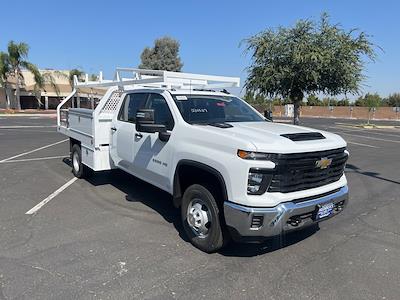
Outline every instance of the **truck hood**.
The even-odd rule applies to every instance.
[[[272,122],[236,122],[230,124],[234,127],[228,128],[219,128],[211,126],[207,126],[210,130],[225,134],[235,139],[238,139],[250,142],[254,145],[256,151],[262,152],[279,153],[295,153],[315,151],[320,151],[344,147],[346,146],[346,142],[339,136],[328,132],[315,129],[292,125]],[[309,133],[312,132],[320,133],[326,138],[320,139],[298,141],[294,141],[281,135],[286,134]],[[245,150],[253,150],[251,149],[242,149]]]

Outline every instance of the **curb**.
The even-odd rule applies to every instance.
[[[355,125],[355,127],[363,128],[368,129],[391,129],[400,128],[400,126],[388,125]]]
[[[356,128],[373,129],[400,129],[400,126],[394,125],[378,125],[372,124],[368,125],[364,124],[357,124],[339,123],[335,123],[337,124],[344,127]]]
[[[0,117],[34,117],[57,117],[57,114],[49,113],[42,114],[38,113],[32,113],[34,114],[26,113],[22,113],[4,114],[0,113]]]

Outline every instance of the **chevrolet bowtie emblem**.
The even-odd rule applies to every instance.
[[[322,159],[316,161],[315,164],[316,167],[321,169],[325,169],[329,167],[331,165],[332,161],[332,159],[329,159],[325,157],[324,158],[320,158]]]

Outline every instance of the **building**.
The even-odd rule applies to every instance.
[[[54,82],[57,86],[59,91],[57,92],[52,84],[46,83],[42,89],[38,90],[35,89],[35,81],[32,73],[24,69],[22,73],[24,80],[20,87],[20,101],[22,109],[55,109],[60,102],[71,93],[72,89],[69,79],[69,70],[62,70],[44,69],[39,71],[48,76],[52,76]],[[105,90],[101,89],[81,89],[79,95],[78,102],[81,102],[76,106],[85,107],[90,107],[94,101],[95,104],[99,98],[104,94]],[[15,95],[15,79],[11,78],[9,83],[10,89],[9,89],[11,108],[16,108]],[[0,87],[0,108],[6,108],[6,91]]]

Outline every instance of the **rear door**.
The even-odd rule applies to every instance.
[[[138,135],[135,128],[136,116],[137,110],[145,107],[149,94],[147,93],[131,93],[126,95],[123,104],[122,104],[118,115],[114,122],[112,129],[112,137],[111,156],[115,165],[131,173],[134,173],[134,169],[135,141],[138,140]]]

